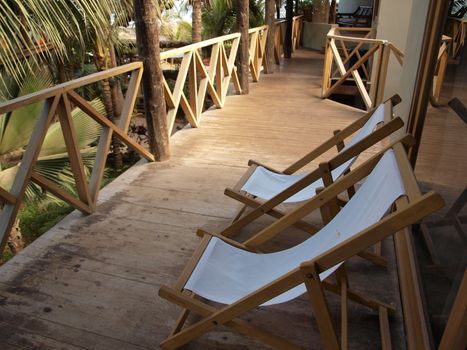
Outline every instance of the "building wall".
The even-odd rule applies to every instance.
[[[391,57],[385,89],[385,98],[388,98],[397,92],[402,98],[402,103],[395,108],[395,113],[407,122],[409,112],[417,73],[420,62],[420,53],[424,32],[429,3],[427,0],[381,0],[377,26],[377,38],[385,39],[391,42],[401,49],[405,54],[404,63],[402,68],[395,58]]]

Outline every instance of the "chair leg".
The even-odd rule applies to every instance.
[[[190,310],[188,309],[183,309],[180,314],[180,315],[177,320],[175,325],[170,334],[170,336],[174,335],[180,332],[187,319],[190,314]]]
[[[381,306],[380,306],[379,310],[379,314],[380,332],[381,336],[382,350],[390,350],[392,349],[391,340],[390,330],[388,316],[388,311],[385,307]]]
[[[346,274],[342,273],[337,275],[339,279],[339,283],[341,288],[341,350],[348,350],[348,292],[347,294],[348,288],[348,282]]]
[[[324,293],[323,286],[320,279],[319,274],[317,269],[310,265],[306,266],[302,266],[301,268],[305,281],[306,288],[312,304],[313,312],[317,322],[319,330],[323,340],[324,346],[326,350],[338,350],[340,347],[326,300]]]
[[[205,318],[205,319],[176,334],[171,335],[160,344],[163,349],[175,349],[181,346],[207,332],[219,324],[215,321],[207,321],[215,314],[220,315],[227,312],[228,306],[222,310],[217,309],[212,306],[208,305],[197,299],[190,297],[186,294],[166,287],[162,287],[159,292],[160,296],[176,304],[189,309],[193,312]],[[281,337],[257,327],[252,326],[247,322],[236,318],[225,321],[224,325],[230,327],[243,334],[257,339],[274,348],[286,350],[299,350],[303,348]],[[203,323],[207,326],[197,330]],[[194,334],[185,334],[194,330]]]
[[[232,225],[234,223],[241,218],[244,212],[245,212],[248,207],[247,205],[243,204],[240,209],[239,209],[234,217],[231,222]]]

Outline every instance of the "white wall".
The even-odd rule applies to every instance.
[[[413,0],[410,23],[406,40],[405,49],[405,58],[404,63],[399,80],[399,94],[402,99],[402,103],[397,106],[396,113],[407,123],[409,113],[411,105],[417,72],[420,65],[423,64],[420,60],[421,50],[424,33],[429,2],[425,0]]]
[[[372,6],[373,4],[373,0],[340,0],[339,3],[338,8],[338,12],[341,13],[351,13],[355,11],[360,5],[365,6]]]
[[[381,0],[379,14],[376,25],[377,31],[376,37],[380,39],[384,39],[391,42],[404,52],[406,51],[406,46],[408,31],[411,20],[411,13],[413,0]],[[400,77],[402,72],[402,68],[394,57],[391,56],[385,92],[385,97],[390,96],[399,91]]]
[[[327,33],[328,33],[332,26],[331,24],[322,23],[306,22],[305,20],[303,28],[303,46],[306,48],[310,48],[316,50],[322,51],[325,46]]]

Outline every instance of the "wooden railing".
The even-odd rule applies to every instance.
[[[32,182],[81,211],[90,214],[95,208],[109,150],[112,136],[116,136],[125,144],[149,161],[154,161],[153,155],[126,134],[129,126],[141,80],[143,68],[142,62],[135,62],[126,65],[100,72],[5,102],[0,103],[0,115],[36,103],[42,103],[43,107],[34,128],[11,189],[0,188],[0,200],[3,204],[3,209],[0,214],[0,251],[5,244],[24,197],[27,186]],[[181,58],[179,71],[172,91],[164,77],[165,96],[168,110],[169,131],[173,127],[178,109],[182,108],[189,123],[194,127],[198,127],[208,93],[217,108],[223,108],[231,82],[238,93],[242,93],[235,67],[235,62],[241,33],[235,33],[160,53],[161,60]],[[34,170],[45,136],[54,118],[58,118],[62,128],[72,171],[76,184],[77,198],[53,182],[43,177]],[[122,75],[131,75],[120,119],[117,125],[96,110],[91,104],[78,94],[75,90],[84,86]],[[71,111],[75,107],[79,108],[103,127],[97,148],[95,162],[88,184],[75,130],[71,118]],[[250,54],[249,65],[253,81],[259,81],[264,58],[268,26],[250,29]],[[203,51],[209,51],[207,59],[202,58]]]
[[[322,89],[322,97],[327,98],[331,95],[336,92],[339,87],[349,80],[353,81],[367,109],[371,109],[374,106],[382,102],[384,97],[384,90],[390,56],[391,52],[402,66],[404,54],[395,46],[391,43],[385,40],[371,38],[373,33],[371,28],[342,28],[332,27],[327,36],[325,53]]]
[[[441,91],[445,76],[447,64],[449,56],[450,47],[452,42],[452,38],[447,36],[443,35],[440,47],[438,54],[434,77],[433,82],[432,94],[430,98],[430,101],[433,106],[441,106],[447,104],[440,101]]]
[[[275,37],[274,44],[275,42],[274,52],[274,56],[276,64],[279,65],[280,61],[284,54],[284,44],[286,29],[286,20],[280,20],[275,22]],[[292,53],[297,49],[299,49],[302,36],[303,26],[303,21],[304,15],[294,16],[292,22]]]
[[[302,15],[298,15],[300,16],[294,16],[292,22],[292,52],[293,52],[300,47],[300,43],[302,35],[303,24],[303,20],[304,16]]]
[[[280,66],[280,61],[284,54],[284,40],[286,28],[286,22],[285,20],[275,21],[275,30],[274,51],[274,55],[275,63]]]
[[[210,96],[215,106],[220,108],[224,105],[230,82],[233,81],[237,93],[242,93],[235,67],[235,60],[239,45],[240,33],[234,33],[171,50],[166,51],[161,53],[161,60],[167,60],[183,56],[173,90],[171,90],[164,77],[165,94],[168,111],[168,130],[171,135],[179,107],[181,107],[187,120],[192,127],[199,127],[200,117],[203,111],[206,95]],[[203,60],[202,49],[211,49],[208,60]],[[230,50],[227,50],[226,43],[230,43]],[[188,96],[184,93],[187,85]]]
[[[249,63],[250,71],[252,78],[254,82],[258,82],[260,77],[262,67],[265,56],[265,49],[268,32],[268,27],[269,26],[265,25],[260,27],[250,29],[249,32],[250,36],[249,59]]]
[[[175,84],[172,90],[164,77],[165,94],[168,111],[168,129],[171,134],[172,132],[178,110],[182,109],[189,124],[193,127],[198,127],[203,113],[206,99],[208,94],[216,108],[223,108],[231,81],[238,95],[242,91],[239,82],[235,64],[240,38],[240,33],[234,33],[179,48],[166,51],[161,53],[161,60],[171,60],[175,58],[182,58]],[[249,68],[254,83],[259,81],[265,55],[265,48],[268,31],[268,26],[260,26],[249,30],[250,39],[249,54]],[[202,58],[203,52],[208,52],[208,57]]]
[[[467,20],[459,18],[452,17],[448,17],[448,25],[449,35],[452,39],[451,51],[450,52],[452,58],[457,58],[465,44],[466,37],[467,33]]]
[[[21,205],[26,189],[30,182],[34,182],[50,193],[63,200],[82,212],[91,213],[95,208],[108,154],[112,136],[116,136],[125,144],[150,161],[154,161],[153,155],[136,142],[127,136],[127,130],[129,125],[141,79],[143,67],[141,62],[134,62],[126,65],[100,72],[8,101],[0,104],[0,115],[27,106],[38,103],[42,103],[42,108],[36,122],[29,141],[20,163],[19,168],[11,188],[0,188],[0,199],[3,203],[3,208],[0,214],[0,249],[3,248]],[[61,125],[71,168],[75,182],[77,194],[77,198],[73,196],[55,183],[47,179],[34,170],[45,136],[54,117],[58,119]],[[117,125],[100,113],[87,101],[75,92],[78,88],[123,74],[131,74],[120,119]],[[79,108],[102,126],[102,132],[98,143],[94,166],[88,183],[85,172],[78,142],[71,115],[71,111],[75,107]]]

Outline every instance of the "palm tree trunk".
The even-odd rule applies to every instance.
[[[18,217],[15,221],[8,238],[7,244],[10,249],[12,253],[16,255],[18,253],[24,248],[25,244],[20,228],[19,224],[19,220]]]
[[[331,2],[329,16],[329,23],[332,24],[336,23],[336,0],[332,0]]]
[[[242,89],[242,94],[249,94],[249,36],[248,32],[249,28],[249,0],[237,0],[237,24],[238,30],[241,34],[238,56],[237,61],[237,70],[239,77],[240,84]]]
[[[101,83],[103,99],[103,103],[105,108],[108,119],[115,122],[116,118],[116,114],[114,109],[114,105],[112,97],[112,88],[109,79],[103,79]],[[110,67],[111,63],[110,55],[108,48],[104,47],[102,42],[99,39],[96,43],[95,54],[95,62],[96,68],[100,71],[104,70]],[[117,170],[122,168],[123,164],[120,150],[120,146],[119,141],[112,137],[112,164],[113,168]]]
[[[284,57],[287,58],[291,58],[292,56],[292,36],[293,14],[293,4],[294,6],[293,0],[287,0],[286,7],[286,30],[284,42]]]
[[[266,62],[265,73],[268,74],[274,73],[275,64],[274,60],[275,28],[275,22],[274,18],[275,12],[275,0],[266,0],[265,9],[265,22],[268,27],[268,35],[266,43]]]
[[[192,0],[192,43],[199,42],[202,40],[201,29],[202,31],[201,12],[201,0]]]
[[[143,85],[144,98],[150,150],[155,156],[156,160],[161,161],[170,159],[169,136],[167,120],[162,71],[160,63],[160,44],[159,39],[160,29],[159,20],[156,7],[152,0],[134,0],[134,11],[138,48],[139,55],[143,61],[144,66]]]

